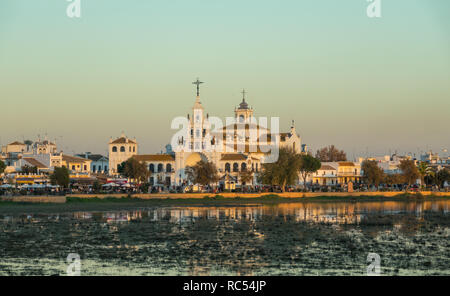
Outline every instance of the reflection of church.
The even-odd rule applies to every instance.
[[[221,179],[220,183],[227,188],[232,188],[237,184],[241,184],[240,176],[243,171],[254,171],[253,180],[246,185],[256,184],[256,176],[274,146],[285,147],[290,147],[299,154],[306,151],[305,145],[301,145],[301,138],[297,135],[293,123],[289,133],[272,132],[269,128],[259,125],[253,117],[253,109],[247,104],[244,90],[242,101],[235,110],[234,122],[219,128],[215,121],[205,111],[200,101],[199,86],[202,82],[198,81],[193,83],[197,85],[197,96],[192,109],[192,114],[187,115],[187,128],[182,136],[178,137],[177,142],[173,149],[169,146],[165,154],[137,155],[137,149],[130,149],[129,145],[137,145],[136,141],[127,138],[123,135],[114,141],[110,141],[109,154],[110,162],[114,159],[114,164],[110,164],[111,174],[115,174],[117,165],[132,156],[138,160],[147,164],[151,174],[150,183],[154,185],[160,184],[176,186],[186,182],[185,167],[194,165],[201,160],[213,162],[218,169]]]

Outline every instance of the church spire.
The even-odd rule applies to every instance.
[[[199,79],[199,78],[196,79],[198,80],[192,83],[193,84],[197,86],[197,97],[201,96],[200,95],[200,84],[202,84],[205,82],[201,82]]]
[[[196,101],[195,101],[193,109],[203,109],[203,108],[200,101],[200,84],[202,84],[205,82],[201,82],[198,77],[196,82],[191,83],[197,86],[197,92]]]
[[[244,88],[242,92],[241,92],[243,95],[243,102],[245,102],[245,98],[246,92]]]
[[[245,100],[245,98],[247,93],[244,88],[242,92],[241,92],[243,95],[242,101],[239,105],[239,109],[249,109],[248,105]]]

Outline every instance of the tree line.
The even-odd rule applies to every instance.
[[[400,173],[386,174],[383,169],[379,167],[376,161],[372,160],[364,160],[361,165],[361,169],[363,172],[363,176],[367,184],[371,186],[375,186],[378,190],[380,184],[392,185],[403,184],[407,184],[406,191],[419,179],[421,180],[421,186],[424,187],[428,185],[435,185],[442,188],[445,182],[450,182],[450,169],[444,168],[438,171],[429,166],[426,162],[419,162],[417,166],[413,160],[401,160],[399,165]]]

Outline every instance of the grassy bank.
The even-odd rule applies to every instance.
[[[234,204],[261,203],[271,203],[314,202],[322,201],[325,202],[333,202],[340,201],[345,202],[352,201],[356,202],[361,201],[389,201],[432,200],[450,200],[450,196],[441,196],[431,195],[425,196],[419,193],[401,193],[397,195],[387,197],[382,195],[352,196],[323,196],[301,197],[291,198],[293,197],[283,197],[276,194],[264,195],[256,197],[225,197],[221,195],[210,196],[206,195],[202,198],[172,198],[170,197],[154,199],[142,198],[134,196],[122,197],[112,197],[108,196],[103,198],[95,197],[86,198],[82,197],[67,197],[67,203],[105,203],[109,202],[113,203],[130,202],[149,202],[157,204],[217,204],[230,203]]]

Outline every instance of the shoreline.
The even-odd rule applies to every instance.
[[[437,201],[450,201],[450,193],[440,192],[440,195],[426,195],[414,193],[395,192],[395,194],[384,195],[382,192],[373,192],[376,194],[368,195],[363,195],[363,193],[356,195],[350,195],[346,193],[339,195],[326,195],[318,194],[314,196],[298,197],[286,197],[279,194],[268,194],[253,196],[246,196],[226,197],[222,195],[206,194],[198,194],[194,197],[190,195],[180,198],[168,194],[150,198],[137,195],[130,196],[124,195],[68,196],[34,196],[1,198],[0,203],[0,214],[58,213],[84,211],[112,211],[129,210],[156,207],[187,207],[191,206],[204,207],[221,207],[244,206],[267,205],[274,205],[290,203],[307,203],[311,202],[318,203],[346,203],[369,202],[414,202]]]

